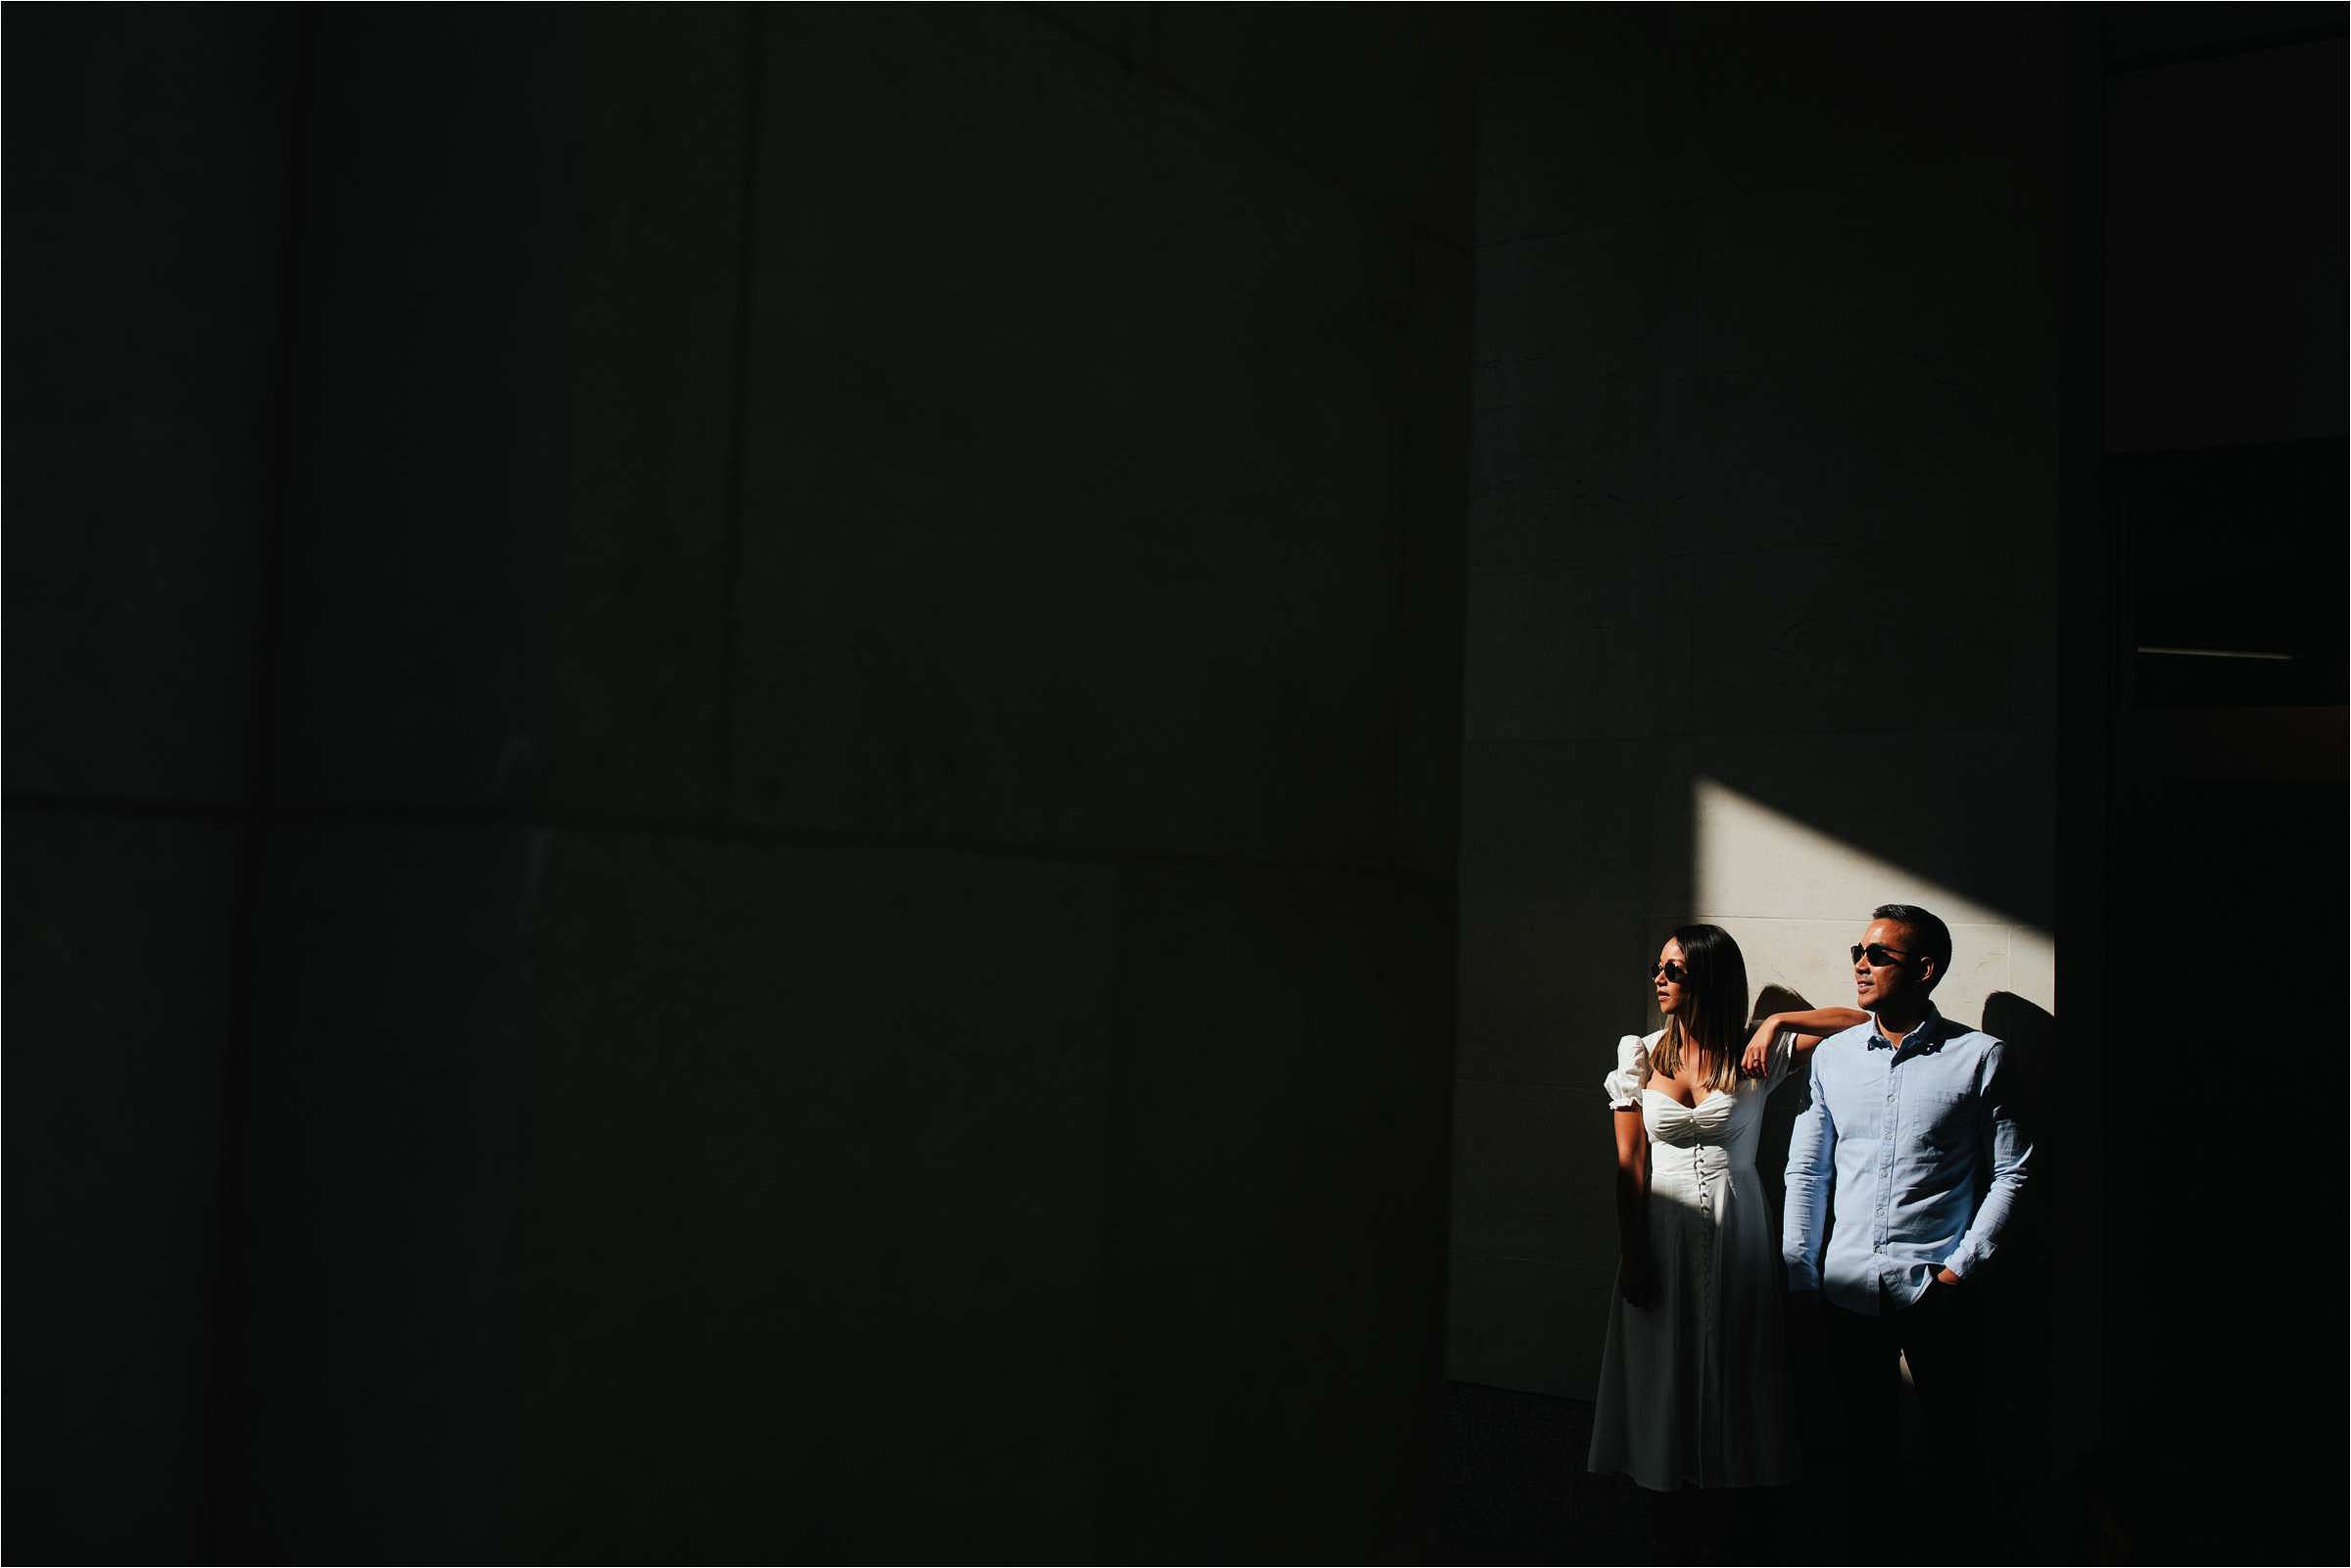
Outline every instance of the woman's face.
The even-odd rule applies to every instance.
[[[1687,980],[1686,958],[1678,941],[1670,938],[1662,946],[1656,965],[1653,971],[1653,983],[1659,1012],[1669,1017],[1677,1013],[1682,1006]]]

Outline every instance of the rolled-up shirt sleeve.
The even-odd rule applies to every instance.
[[[2033,1144],[2016,1112],[2014,1073],[2000,1045],[1994,1042],[1985,1053],[1979,1100],[1991,1176],[1986,1196],[1958,1246],[1944,1261],[1944,1266],[1964,1278],[1995,1255],[2024,1191],[2032,1163]]]
[[[1810,1103],[1794,1124],[1786,1172],[1783,1252],[1790,1291],[1818,1291],[1827,1198],[1834,1171],[1836,1127],[1826,1102],[1816,1066]]]

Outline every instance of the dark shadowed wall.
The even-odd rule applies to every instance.
[[[1457,1378],[1584,1400],[1596,1378],[1616,1254],[1602,1079],[1618,1035],[1655,1026],[1642,973],[1677,919],[1718,919],[1747,948],[1751,975],[1842,1002],[1843,953],[1875,901],[1906,897],[1953,916],[1958,960],[1939,1001],[2018,1045],[2039,1135],[2036,1189],[2011,1254],[1987,1276],[1993,1490],[1981,1501],[2019,1559],[2340,1558],[2342,1318],[2332,1240],[2312,1242],[2316,1291],[2292,1276],[2303,1197],[2341,1189],[2345,921],[2344,11],[2334,5],[2083,7],[1607,7],[1497,9],[1480,101],[1476,488],[1467,569],[1459,1040],[1448,1365]]]
[[[2344,1097],[2347,916],[2345,582],[2351,582],[2345,367],[2346,11],[2339,6],[2129,7],[2106,20],[2103,478],[2115,635],[2105,744],[2114,784],[2105,822],[2112,873],[2105,958],[2116,1072],[2105,1097],[2113,1183],[2106,1229],[2105,1404],[2125,1536],[2144,1557],[2330,1561],[2351,1552],[2342,1494],[2347,1437],[2333,1410],[2348,1368],[2339,1262],[2331,1237],[2317,1239],[2309,1266],[2327,1283],[2305,1292],[2267,1259],[2300,1256],[2298,1195],[2339,1192],[2345,1169]],[[2216,1130],[2270,1125],[2226,1173],[2203,1155]],[[2266,1064],[2242,1092],[2197,1069],[2240,1059]],[[2174,1450],[2176,1432],[2213,1434],[2200,1454]],[[2300,1440],[2283,1446],[2232,1436],[2288,1431]],[[2190,1262],[2176,1273],[2149,1265],[2163,1256]],[[2217,1004],[2227,1022],[2190,1022]]]
[[[1450,1365],[1458,1377],[1588,1399],[1596,1379],[1615,1261],[1610,1135],[1602,1084],[1620,1035],[1656,1027],[1645,969],[1676,924],[1718,921],[1743,944],[1752,984],[1787,984],[1817,1005],[1851,1001],[1846,951],[1879,901],[1921,902],[1952,923],[1957,952],[1940,1003],[1972,1025],[2011,1002],[2045,1020],[2055,1005],[2056,577],[2061,502],[2065,35],[2056,12],[1640,6],[1499,12],[1481,113],[1477,485],[1470,547],[1462,867],[1462,981]]]
[[[9,1553],[29,1558],[1368,1556],[1421,1528],[1443,1294],[1462,555],[1468,488],[1472,58],[1464,29],[1424,13],[1124,8],[399,10],[12,15],[8,22]]]
[[[6,254],[6,1551],[11,1557],[185,1561],[207,1549],[217,1273],[223,1255],[217,1180],[225,1146],[224,1070],[246,1034],[245,806],[256,787],[256,684],[273,497],[292,28],[257,13],[63,8],[5,20]]]

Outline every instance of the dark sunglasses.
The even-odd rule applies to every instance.
[[[1680,984],[1687,979],[1689,971],[1678,961],[1665,961],[1651,965],[1650,975],[1654,982],[1661,974],[1669,983]]]
[[[1873,943],[1864,945],[1856,944],[1848,949],[1852,963],[1858,964],[1866,957],[1871,967],[1888,967],[1898,959],[1905,959],[1914,955],[1890,948],[1882,944]]]

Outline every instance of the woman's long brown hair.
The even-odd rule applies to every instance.
[[[1695,1047],[1708,1064],[1701,1087],[1727,1092],[1736,1088],[1749,1004],[1749,984],[1742,952],[1728,932],[1713,925],[1694,925],[1676,928],[1671,936],[1681,946],[1686,974],[1681,1011],[1667,1020],[1667,1030],[1650,1056],[1653,1072],[1678,1077],[1685,1050]]]

